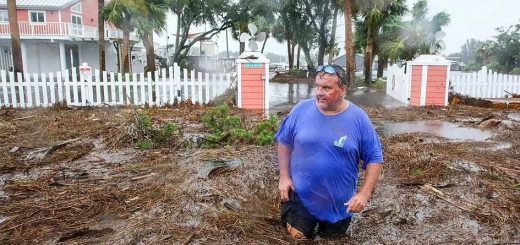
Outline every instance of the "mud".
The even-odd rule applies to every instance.
[[[333,244],[351,243],[355,244],[520,243],[520,229],[517,223],[520,218],[520,122],[515,119],[519,112],[457,105],[446,108],[396,108],[370,107],[365,109],[379,130],[389,124],[440,121],[478,132],[486,132],[487,139],[453,140],[451,132],[444,135],[430,131],[381,134],[385,155],[384,177],[364,212],[356,215],[348,237],[340,240],[294,241],[287,236],[279,223],[276,154],[275,146],[232,145],[213,149],[198,148],[192,137],[206,133],[201,126],[201,117],[207,108],[192,105],[160,109],[145,109],[154,123],[175,122],[181,125],[182,137],[170,147],[147,150],[135,149],[128,138],[128,125],[132,120],[131,108],[110,108],[67,110],[46,109],[28,110],[0,110],[0,244],[75,244],[93,243],[126,244],[281,244],[304,243]],[[79,141],[67,145],[38,160],[25,160],[30,152],[79,137]],[[500,122],[483,129],[481,122],[487,117]],[[288,111],[280,110],[279,115],[283,117]]]

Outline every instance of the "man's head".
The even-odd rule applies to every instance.
[[[336,75],[338,79],[338,84],[348,86],[348,79],[345,72],[340,66],[334,64],[332,65],[328,65],[320,66],[316,69],[317,75],[317,76],[325,74],[334,75]]]
[[[323,111],[336,111],[342,103],[347,91],[347,84],[344,71],[341,67],[334,65],[327,65],[318,67],[315,81],[317,105]]]

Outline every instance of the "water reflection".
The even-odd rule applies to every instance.
[[[305,82],[283,83],[277,83],[271,82],[269,85],[270,106],[272,112],[283,110],[290,109],[295,105],[302,100],[314,97],[315,95],[314,83]],[[349,89],[347,99],[358,105],[365,107],[388,107],[392,108],[402,106],[404,106],[404,104],[391,97],[386,94],[385,90],[369,89]]]
[[[489,132],[474,128],[464,128],[449,122],[441,121],[412,121],[408,122],[386,123],[378,129],[384,136],[388,137],[400,134],[409,133],[426,133],[449,139],[458,140],[462,140],[485,141],[493,135]]]

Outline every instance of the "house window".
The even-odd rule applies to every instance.
[[[76,3],[78,4],[72,6],[71,8],[71,12],[80,13],[82,13],[81,5],[81,1],[80,3]]]
[[[77,15],[71,15],[72,29],[72,33],[73,35],[82,36],[83,34],[82,17]]]
[[[8,14],[7,10],[0,10],[0,22],[9,22]]]
[[[33,23],[45,23],[45,12],[41,11],[30,11],[29,13],[30,17],[30,21]]]
[[[74,24],[78,25],[82,25],[82,17],[77,15],[72,15],[71,23],[72,22]]]

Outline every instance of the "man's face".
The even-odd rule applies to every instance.
[[[338,105],[340,105],[346,93],[346,87],[338,84],[339,77],[335,75],[326,74],[326,73],[324,74],[318,74],[315,79],[316,93],[317,104],[320,109],[326,111],[332,111],[336,110]]]

